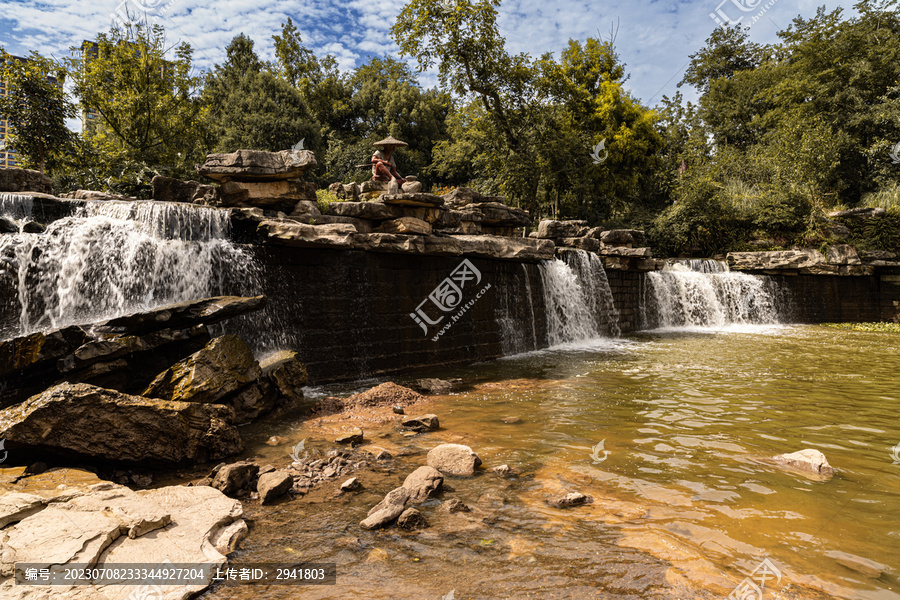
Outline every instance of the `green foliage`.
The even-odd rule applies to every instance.
[[[144,164],[172,176],[184,176],[192,172],[194,163],[201,162],[209,148],[210,134],[206,126],[206,108],[197,95],[201,79],[192,74],[192,48],[185,42],[174,49],[174,58],[168,59],[165,32],[161,26],[138,22],[115,27],[107,33],[98,34],[96,47],[72,48],[75,57],[68,60],[68,70],[83,110],[97,114],[85,132],[86,139],[108,163],[107,174],[111,177],[124,165]]]
[[[316,197],[318,208],[322,214],[327,214],[327,210],[329,205],[334,202],[342,202],[338,197],[328,190],[324,189],[318,189],[316,192]]]
[[[65,124],[66,118],[75,118],[75,109],[63,89],[65,72],[62,66],[33,52],[25,62],[16,61],[0,46],[0,79],[6,82],[9,95],[0,98],[0,111],[9,121],[9,141],[27,167],[37,167],[43,173],[47,167],[53,171],[71,148],[74,137]]]
[[[275,151],[290,149],[303,139],[305,149],[320,150],[321,142],[319,128],[300,92],[284,79],[277,76],[259,58],[253,49],[253,41],[242,34],[235,37],[226,49],[226,62],[222,65],[216,65],[212,73],[208,75],[203,93],[204,101],[209,105],[209,116],[219,151],[230,152],[240,149]]]
[[[775,188],[768,190],[759,196],[755,202],[751,211],[751,217],[754,226],[769,233],[779,234],[801,233],[809,219],[812,208],[807,198],[802,195],[783,188]]]

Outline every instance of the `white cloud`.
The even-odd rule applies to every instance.
[[[583,40],[590,36],[608,38],[611,25],[618,25],[617,48],[631,78],[626,85],[639,99],[656,104],[663,94],[673,95],[689,54],[701,48],[715,25],[710,16],[721,0],[692,0],[676,4],[649,0],[609,0],[603,3],[584,0],[559,0],[552,4],[542,0],[506,0],[500,8],[499,26],[511,53],[526,52],[535,57],[549,51],[558,55],[570,39]],[[273,60],[272,37],[290,15],[305,41],[317,54],[334,53],[342,69],[350,69],[373,55],[389,54],[396,57],[397,50],[389,31],[405,0],[351,0],[343,3],[324,0],[285,0],[250,3],[238,0],[125,0],[135,10],[142,4],[150,15],[162,10],[161,24],[165,25],[171,42],[184,38],[196,48],[195,59],[199,68],[208,68],[224,60],[224,48],[236,34],[245,33],[255,41],[255,48],[263,59]],[[68,48],[95,37],[98,31],[109,29],[111,14],[122,4],[121,0],[39,0],[26,4],[11,0],[0,0],[0,38],[8,51],[21,55],[33,50],[60,58],[68,55]],[[755,42],[776,42],[776,32],[788,26],[795,15],[813,16],[818,0],[777,0],[752,27],[749,35]],[[435,71],[421,75],[423,86],[437,85]],[[683,89],[688,98],[696,97],[691,90]],[[747,13],[747,23],[754,13]]]

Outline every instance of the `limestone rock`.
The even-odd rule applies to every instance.
[[[524,227],[530,225],[530,218],[527,212],[521,209],[507,206],[498,202],[481,202],[467,205],[462,212],[479,212],[483,215],[482,224],[495,227]]]
[[[36,192],[40,193],[53,194],[52,179],[38,171],[18,168],[6,168],[0,170],[0,192]]]
[[[362,443],[364,440],[364,432],[359,428],[355,428],[338,436],[335,440],[336,443],[353,445]]]
[[[804,250],[774,251],[754,252],[730,252],[725,256],[729,265],[732,269],[750,270],[776,270],[809,268],[826,262],[824,254],[816,250],[806,249]]]
[[[556,508],[566,508],[575,506],[579,506],[593,502],[593,498],[577,492],[572,492],[561,497],[552,499],[548,501],[548,504]]]
[[[422,193],[400,193],[396,194],[384,194],[381,199],[385,204],[394,205],[418,206],[427,207],[433,207],[442,206],[444,202],[443,197],[432,194]]]
[[[316,184],[311,182],[304,182],[297,179],[284,179],[268,181],[230,181],[223,183],[221,189],[224,206],[255,207],[288,213],[293,211],[299,201],[316,202]]]
[[[274,384],[267,380],[262,379],[244,387],[233,394],[223,403],[232,408],[235,414],[234,420],[235,424],[247,424],[260,416],[270,412],[275,408],[280,394]]]
[[[829,264],[850,265],[858,265],[862,263],[860,258],[856,251],[852,246],[846,244],[830,245],[827,250],[826,259]]]
[[[814,449],[805,449],[794,453],[776,455],[773,460],[778,463],[783,464],[796,469],[824,477],[830,479],[834,474],[834,470],[827,460],[823,453]]]
[[[395,206],[388,205],[381,201],[356,202],[333,202],[328,207],[328,213],[338,216],[343,216],[380,221],[398,218],[402,215],[402,211]]]
[[[322,215],[318,207],[318,203],[310,200],[299,200],[294,206],[293,210],[291,211],[290,216],[295,217],[317,217]]]
[[[635,242],[633,235],[629,230],[609,230],[601,233],[600,239],[603,244],[610,246],[624,246],[631,247]]]
[[[422,188],[422,183],[418,181],[411,180],[411,178],[407,178],[407,181],[401,185],[403,193],[413,194],[417,194],[421,192]]]
[[[200,174],[219,181],[260,181],[294,179],[298,178],[317,165],[314,154],[309,150],[271,152],[248,150],[238,150],[233,153],[208,155],[203,165],[196,167]]]
[[[153,309],[96,323],[90,327],[93,332],[108,334],[141,334],[168,328],[182,329],[199,324],[209,325],[244,314],[262,309],[266,303],[266,296],[247,297],[219,296],[199,300],[176,303]]]
[[[434,468],[427,466],[422,466],[417,469],[407,476],[403,483],[402,487],[406,488],[409,492],[409,502],[419,503],[423,502],[441,490],[443,484],[444,478],[442,474]]]
[[[420,432],[435,430],[439,428],[439,420],[437,416],[433,414],[424,414],[426,415],[412,416],[408,417],[402,420],[402,427]]]
[[[248,345],[238,336],[230,334],[213,339],[206,347],[177,363],[161,374],[149,385],[142,395],[176,401],[207,403],[217,402],[229,394],[258,379],[262,373]]]
[[[499,475],[504,476],[512,474],[512,470],[508,465],[504,464],[495,467],[490,470]]]
[[[581,237],[587,233],[588,227],[587,221],[581,220],[570,220],[566,221],[550,220],[542,220],[538,225],[536,237],[544,239],[569,238]]]
[[[251,462],[244,461],[234,463],[221,466],[217,471],[212,481],[211,486],[216,489],[229,496],[233,495],[241,490],[249,488],[259,472],[259,467]]]
[[[44,500],[41,496],[33,494],[18,492],[13,492],[0,495],[0,528],[6,527],[10,523],[17,522],[44,509],[45,505]]]
[[[459,444],[442,444],[427,452],[427,464],[445,474],[463,477],[472,476],[482,463],[481,459],[467,446]]]
[[[308,382],[308,375],[305,365],[300,361],[296,352],[286,350],[273,353],[260,362],[262,377],[272,382],[275,386],[282,398],[290,402],[298,402],[303,399],[302,387]]]
[[[69,327],[46,332],[37,332],[17,338],[0,342],[0,377],[4,377],[14,372],[36,365],[60,359],[67,355],[86,342],[88,338],[84,330],[78,327]]]
[[[648,247],[635,248],[627,247],[604,246],[597,250],[599,254],[607,256],[618,256],[636,258],[652,258],[652,250]]]
[[[415,403],[424,399],[424,397],[412,390],[403,386],[398,385],[392,382],[386,382],[368,390],[349,396],[345,402],[347,406],[364,407],[391,406],[395,405],[406,406]]]
[[[383,500],[373,507],[369,512],[367,518],[360,522],[360,526],[366,529],[375,529],[387,525],[402,514],[409,499],[409,493],[407,489],[403,487],[399,487],[388,493]]]
[[[403,217],[383,222],[375,231],[383,233],[389,233],[411,235],[429,235],[433,232],[430,224],[423,220],[412,217]]]
[[[257,485],[257,489],[262,505],[284,495],[290,490],[293,484],[293,477],[289,474],[283,471],[274,471],[260,475]]]
[[[18,405],[0,411],[0,438],[5,438],[9,449],[32,452],[44,451],[77,455],[97,459],[135,463],[159,464],[213,460],[240,452],[243,448],[239,434],[231,424],[234,412],[223,406],[165,401],[129,395],[85,384],[70,384],[62,383]]]
[[[351,477],[351,478],[343,482],[340,487],[341,491],[346,492],[350,492],[358,490],[361,486],[359,480],[355,477]]]
[[[415,386],[420,392],[430,394],[447,394],[452,390],[453,384],[449,381],[433,378],[428,378],[424,379],[416,380]]]
[[[410,530],[422,529],[428,527],[428,524],[425,518],[417,509],[411,507],[404,510],[397,519],[397,526],[403,529]]]
[[[602,243],[598,240],[590,237],[571,237],[559,239],[556,242],[558,246],[570,247],[581,250],[596,252],[600,251],[603,247]],[[623,250],[619,248],[609,248],[613,250]],[[631,250],[629,249],[625,248],[625,250]]]
[[[485,196],[467,187],[459,187],[444,195],[445,204],[453,208],[461,208],[473,204],[485,202],[492,202],[503,203],[504,198],[495,196]]]
[[[202,184],[194,180],[185,181],[156,174],[151,181],[153,199],[157,201],[169,202],[193,203],[219,207],[221,203],[220,189],[215,186]]]

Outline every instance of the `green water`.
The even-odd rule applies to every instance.
[[[252,532],[234,562],[336,561],[338,584],[326,587],[217,588],[203,598],[445,598],[452,589],[456,598],[724,598],[766,558],[780,571],[780,581],[767,583],[763,598],[900,599],[900,464],[893,464],[892,448],[900,442],[899,335],[802,326],[712,333],[700,332],[647,333],[589,347],[547,351],[430,375],[465,379],[464,391],[432,400],[427,409],[440,415],[442,430],[407,440],[389,428],[375,443],[411,446],[410,454],[396,459],[396,471],[360,476],[367,491],[351,499],[331,498],[332,489],[262,511],[246,503]],[[356,525],[379,498],[425,461],[424,452],[443,441],[469,444],[489,468],[506,462],[521,475],[508,479],[486,471],[469,480],[448,480],[454,491],[443,494],[473,506],[473,514],[449,515],[432,504],[421,509],[432,526],[423,532],[365,531]],[[771,456],[807,448],[821,449],[837,472],[831,481],[816,481],[767,462]],[[251,444],[273,434],[317,442],[310,424],[294,423],[250,431]],[[570,490],[594,496],[593,505],[565,510],[552,509],[543,501]],[[287,450],[259,445],[250,452],[277,465]]]

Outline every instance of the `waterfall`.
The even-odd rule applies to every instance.
[[[543,262],[540,266],[543,282],[548,341],[551,346],[569,342],[586,340],[604,336],[619,334],[618,319],[607,277],[599,257],[593,253],[578,250],[564,253],[564,260],[557,259]]]
[[[230,226],[228,210],[174,203],[87,201],[74,215],[53,221],[42,234],[17,233],[0,236],[0,298],[6,301],[0,308],[0,338],[7,338],[35,331],[94,321],[171,303],[227,293],[259,293],[259,283],[253,262],[246,251],[229,240]],[[11,194],[4,197],[0,206],[0,216],[27,216],[31,200],[29,196]]]
[[[670,262],[662,271],[648,273],[645,293],[646,319],[648,327],[720,327],[733,324],[772,324],[778,322],[774,299],[766,278],[742,273],[730,272],[726,264],[720,261],[696,260]]]
[[[494,288],[494,302],[495,317],[500,333],[503,356],[509,356],[519,354],[537,349],[539,345],[538,333],[535,318],[534,305],[528,267],[523,263],[518,266],[522,273],[521,281],[513,272],[509,277],[503,277]],[[522,284],[524,280],[524,291]]]

